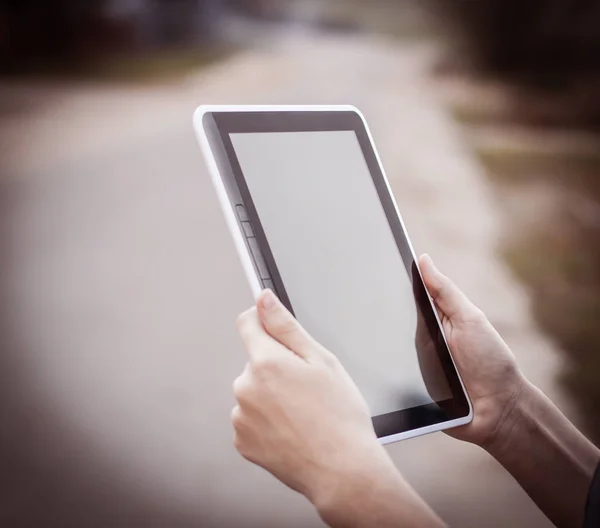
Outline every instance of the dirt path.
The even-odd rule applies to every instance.
[[[425,48],[402,48],[391,41],[308,35],[274,41],[267,47],[244,53],[185,81],[150,88],[54,87],[47,90],[0,87],[2,99],[15,98],[15,113],[5,117],[0,129],[2,145],[2,233],[8,264],[0,282],[7,332],[2,337],[4,388],[11,400],[7,450],[14,470],[21,472],[20,484],[2,482],[13,506],[7,515],[59,525],[114,526],[301,526],[320,525],[308,503],[244,461],[232,450],[229,413],[233,404],[230,383],[244,365],[244,355],[233,332],[233,317],[252,301],[193,138],[190,115],[199,103],[353,103],[366,113],[416,249],[429,252],[487,313],[512,347],[528,376],[565,407],[553,380],[560,365],[555,349],[533,327],[526,296],[497,259],[498,215],[484,180],[430,88],[426,73],[430,55]],[[391,446],[390,452],[405,475],[452,526],[469,527],[536,527],[551,526],[498,464],[477,449],[439,434]],[[35,107],[25,116],[17,107],[30,108]],[[44,511],[34,506],[53,503]]]

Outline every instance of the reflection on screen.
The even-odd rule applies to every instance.
[[[435,387],[425,386],[415,343],[420,347],[433,348],[427,333],[424,339],[421,324],[417,333],[418,315],[410,282],[354,131],[328,131],[324,132],[240,133],[231,134],[231,140],[297,318],[316,339],[337,355],[364,395],[374,416],[449,398],[451,394],[438,362],[428,367],[437,373]],[[432,364],[430,353],[427,363]]]

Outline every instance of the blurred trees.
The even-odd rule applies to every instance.
[[[79,61],[115,51],[136,49],[140,50],[167,46],[205,42],[212,34],[212,29],[218,20],[224,0],[0,0],[0,68],[5,71],[27,69],[30,64],[39,65],[51,62]]]
[[[473,143],[481,161],[491,175],[501,201],[512,216],[503,249],[507,264],[528,287],[536,320],[569,356],[561,378],[578,405],[590,437],[600,445],[600,244],[600,86],[600,0],[426,0],[454,37],[449,66],[467,66],[474,75],[460,76],[467,81],[467,89],[485,85],[478,76],[491,77],[494,89],[508,96],[498,110],[487,111],[485,101],[474,113],[471,99],[457,115],[473,138],[485,138]],[[542,205],[548,197],[552,196],[552,205]],[[531,223],[532,214],[538,217]]]
[[[7,66],[25,58],[56,56],[63,56],[75,50],[80,46],[85,46],[86,41],[90,38],[91,23],[98,20],[103,2],[96,0],[81,2],[70,0],[1,0],[0,5],[0,49],[2,65]]]
[[[276,1],[270,0],[227,0],[227,4],[234,9],[239,10],[240,12],[252,15],[268,15],[275,7]]]
[[[549,94],[568,95],[568,101],[561,101],[569,106],[568,116],[563,119],[600,127],[600,9],[600,1],[596,0],[429,0],[441,18],[453,31],[459,51],[469,57],[471,64],[481,71],[503,77],[522,86]]]

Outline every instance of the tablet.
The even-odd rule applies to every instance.
[[[197,108],[194,118],[195,130],[244,269],[255,297],[265,288],[271,288],[305,328],[319,342],[336,354],[363,394],[370,408],[376,433],[382,444],[468,423],[472,417],[471,405],[450,353],[434,306],[424,287],[409,240],[365,120],[357,108],[346,106],[320,107],[209,106]]]

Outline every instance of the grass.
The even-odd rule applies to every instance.
[[[498,192],[498,197],[512,214],[501,253],[511,270],[530,292],[534,315],[541,328],[559,344],[568,357],[567,367],[560,380],[573,397],[582,415],[590,437],[600,446],[600,137],[596,148],[593,141],[585,144],[572,141],[575,130],[568,130],[565,135],[551,136],[559,142],[550,144],[544,134],[545,130],[529,126],[509,109],[504,112],[491,111],[489,106],[466,103],[449,107],[451,114],[474,138],[474,150]],[[543,220],[532,224],[529,208],[536,206],[534,195],[537,183],[542,183],[560,198]],[[508,124],[527,133],[526,137],[533,138],[532,143],[508,135],[508,141],[477,143],[477,131],[484,129],[498,130]],[[592,215],[582,214],[583,204],[592,208]]]
[[[589,434],[596,442],[600,442],[600,341],[600,256],[597,249],[600,242],[600,231],[590,232],[580,226],[573,226],[574,236],[567,238],[556,234],[550,225],[548,231],[508,243],[503,252],[507,262],[516,275],[527,285],[533,296],[533,311],[538,323],[569,355],[568,367],[561,380],[575,399],[584,417]]]
[[[477,148],[477,157],[489,171],[491,176],[499,183],[509,181],[514,184],[524,180],[541,177],[557,182],[569,182],[581,189],[590,190],[600,199],[600,141],[599,150],[586,152],[544,152],[536,151],[525,148]]]
[[[227,54],[224,49],[211,49],[207,50],[178,50],[164,51],[142,55],[129,55],[115,56],[96,63],[79,71],[87,76],[105,79],[144,80],[161,77],[176,76],[211,64],[224,58]]]
[[[510,117],[499,115],[498,111],[485,104],[469,104],[455,103],[450,106],[450,112],[453,118],[458,122],[473,125],[477,125],[489,123],[490,119],[493,119],[501,122],[510,121]]]
[[[130,53],[114,54],[99,58],[76,62],[58,61],[31,62],[27,63],[20,61],[17,68],[5,68],[4,75],[24,77],[33,76],[37,77],[78,79],[101,81],[109,81],[142,82],[178,76],[209,65],[223,59],[235,51],[231,49],[219,47],[192,49],[175,49],[141,53]]]
[[[432,40],[437,36],[436,32],[429,20],[425,16],[423,10],[417,7],[392,0],[375,0],[368,2],[364,0],[332,0],[320,4],[321,10],[322,23],[323,27],[368,31],[403,40],[411,41]]]
[[[588,432],[595,442],[600,443],[600,334],[600,227],[582,222],[578,216],[564,211],[556,211],[556,216],[545,225],[545,229],[529,232],[509,233],[502,254],[515,274],[531,291],[534,316],[544,331],[554,339],[568,355],[568,367],[561,380],[573,396],[584,417]],[[477,153],[497,186],[511,186],[516,193],[523,183],[542,177],[551,184],[569,189],[595,203],[600,211],[600,153],[587,155],[562,153],[558,155],[550,153],[487,151]]]

